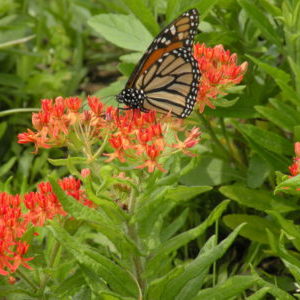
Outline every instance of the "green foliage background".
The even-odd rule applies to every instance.
[[[160,181],[161,186],[172,191],[160,198],[153,197],[153,183],[145,183],[143,199],[147,204],[135,221],[145,226],[140,234],[149,245],[142,250],[151,252],[145,276],[150,282],[144,299],[299,299],[300,270],[299,193],[287,194],[284,186],[299,187],[298,177],[283,182],[293,155],[293,143],[300,138],[300,2],[295,0],[116,0],[55,0],[49,1],[21,0],[1,0],[0,5],[0,140],[0,181],[1,190],[22,193],[35,188],[35,184],[55,169],[55,174],[60,177],[68,173],[66,168],[49,166],[47,158],[62,155],[58,150],[44,151],[38,156],[31,155],[33,149],[16,144],[16,134],[30,127],[30,115],[39,105],[41,98],[93,94],[101,96],[107,103],[115,105],[113,97],[123,86],[134,65],[160,28],[187,9],[195,7],[199,10],[201,20],[196,41],[211,46],[223,44],[225,48],[238,54],[240,62],[249,61],[249,68],[243,81],[244,88],[235,90],[217,105],[217,110],[206,109],[203,115],[193,114],[190,120],[202,128],[203,136],[199,150],[200,156],[191,162],[188,169]],[[124,270],[129,262],[123,261],[124,265],[113,264],[113,244],[119,239],[124,240],[124,248],[115,250],[124,256],[138,250],[123,236],[118,236],[114,230],[98,241],[102,246],[99,257],[88,247],[79,249],[76,245],[84,240],[85,225],[76,237],[54,223],[49,227],[52,234],[47,243],[46,251],[41,245],[39,251],[49,252],[52,244],[59,241],[63,248],[68,249],[73,259],[59,266],[51,265],[42,295],[29,290],[26,286],[19,286],[21,292],[32,298],[55,299],[86,298],[97,299],[139,299],[136,283]],[[159,232],[161,245],[152,252],[150,245],[158,230],[150,220],[154,210],[163,219],[168,214],[166,230]],[[78,216],[78,211],[63,194],[59,196],[70,215]],[[0,295],[16,299],[16,291],[3,282]],[[103,234],[107,232],[98,224],[103,216],[94,214],[94,227]],[[79,218],[83,222],[91,221],[91,213],[87,212]],[[169,256],[175,257],[173,272],[169,268]],[[162,199],[168,200],[170,204],[161,207]],[[80,265],[79,271],[73,270],[75,264]],[[70,270],[74,271],[72,276],[68,277]],[[152,177],[152,182],[161,178]]]

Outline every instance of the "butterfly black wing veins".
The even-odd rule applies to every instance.
[[[171,112],[172,115],[181,118],[187,117],[192,111],[196,100],[200,75],[198,64],[192,54],[192,48],[194,37],[196,33],[198,25],[198,12],[195,8],[184,13],[162,31],[152,43],[136,67],[128,81],[125,88],[117,97],[117,101],[124,104],[133,109],[139,109],[145,112],[152,110],[165,113]]]

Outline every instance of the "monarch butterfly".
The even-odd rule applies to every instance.
[[[120,94],[116,96],[118,102],[124,104],[133,109],[139,109],[144,112],[151,110],[155,110],[159,112],[166,113],[171,112],[172,115],[179,118],[185,118],[192,112],[196,99],[200,74],[197,62],[194,58],[192,52],[192,47],[195,33],[196,34],[199,21],[198,11],[192,8],[181,15],[165,28],[161,32],[153,41],[135,68],[124,88]]]

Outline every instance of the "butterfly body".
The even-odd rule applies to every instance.
[[[166,113],[171,112],[172,115],[179,118],[186,118],[192,111],[196,100],[200,75],[198,65],[192,54],[192,48],[194,36],[197,30],[198,22],[198,13],[195,8],[184,13],[164,29],[154,40],[136,67],[129,79],[124,89],[117,97],[117,101],[124,104],[133,109],[137,108],[144,112],[151,110],[155,110],[159,112]]]

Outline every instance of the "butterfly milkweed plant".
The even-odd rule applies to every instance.
[[[34,155],[39,155],[41,149],[60,149],[61,158],[48,159],[55,169],[45,181],[40,182],[35,190],[19,195],[12,195],[5,192],[0,193],[1,210],[0,214],[1,226],[0,275],[12,284],[12,290],[19,285],[18,292],[42,299],[51,295],[60,299],[81,292],[99,299],[193,299],[204,284],[204,274],[209,274],[210,267],[224,254],[239,232],[240,226],[219,243],[213,235],[191,261],[183,263],[187,246],[201,235],[216,222],[228,205],[228,201],[220,202],[204,221],[191,229],[184,228],[189,211],[185,206],[194,197],[210,190],[211,186],[187,186],[180,183],[180,179],[195,167],[201,155],[201,131],[194,119],[181,119],[152,111],[145,113],[138,110],[121,110],[113,106],[106,106],[98,97],[90,96],[83,100],[78,97],[60,98],[42,99],[40,111],[32,114],[32,128],[18,135],[18,144],[33,144]],[[205,105],[212,106],[210,100],[226,92],[227,87],[240,82],[246,69],[245,63],[240,66],[236,65],[236,55],[224,50],[222,46],[211,48],[197,44],[194,53],[202,76],[199,83],[198,106],[202,112]],[[59,178],[61,168],[67,169],[69,174]]]
[[[110,101],[104,96],[59,96],[41,100],[39,109],[32,113],[32,125],[17,136],[18,143],[31,149],[30,157],[36,157],[38,168],[43,156],[47,156],[51,169],[34,187],[19,185],[19,194],[11,194],[8,187],[14,179],[7,180],[0,195],[0,292],[2,299],[57,299],[150,300],[263,299],[268,292],[278,299],[294,299],[256,269],[262,257],[280,257],[282,263],[296,279],[296,288],[300,289],[300,237],[298,224],[286,219],[284,213],[298,211],[296,202],[288,201],[300,194],[300,141],[294,144],[295,157],[289,168],[290,161],[271,154],[272,150],[291,152],[282,144],[276,144],[280,139],[273,133],[274,143],[266,150],[259,146],[263,139],[254,125],[235,121],[227,127],[235,126],[240,133],[233,138],[228,136],[223,123],[215,128],[224,135],[224,140],[219,140],[203,113],[213,114],[236,103],[233,94],[242,91],[241,83],[247,71],[248,63],[219,43],[213,46],[189,40],[196,34],[198,11],[194,9],[178,15],[155,39],[133,73],[136,78],[127,82],[123,95],[124,82],[122,78],[112,84],[116,89],[117,100]],[[201,166],[207,163],[201,156],[210,157],[209,142],[218,150],[218,158],[229,157],[229,163],[222,167],[227,170],[233,164],[242,170],[225,182],[229,184],[237,178],[244,184],[246,180],[241,174],[245,167],[245,153],[237,146],[245,138],[253,148],[251,161],[263,174],[258,179],[262,180],[271,175],[256,153],[263,153],[264,158],[277,162],[273,169],[290,170],[290,175],[277,171],[275,179],[270,180],[268,187],[272,190],[272,197],[266,191],[239,184],[223,186],[217,191],[210,185],[195,185],[191,177],[203,176]],[[145,67],[143,59],[148,59],[146,65],[152,78],[168,86],[176,81],[177,90],[170,94],[163,90],[166,99],[151,101],[140,92],[129,96],[134,81],[140,83],[139,71]],[[123,25],[130,16],[119,14],[102,14],[90,18],[88,24],[97,32],[102,28],[100,39],[114,40],[109,27],[96,27],[101,18]],[[243,256],[239,253],[238,234],[251,241],[244,263],[229,270],[230,259],[218,269],[218,260],[228,256]],[[179,68],[184,65],[187,82],[167,72],[169,65],[161,67],[169,52],[171,61]],[[283,79],[277,81],[282,89],[287,88],[286,76],[254,58],[250,58],[267,72],[281,75]],[[236,205],[246,205],[253,211],[258,210],[258,215],[244,213],[223,215],[226,209],[233,211]],[[137,62],[144,47],[135,43],[136,53],[123,55],[121,59]],[[219,223],[221,219],[230,229],[219,234]],[[130,63],[120,67],[125,75],[131,75]],[[167,47],[170,51],[158,56],[155,47]],[[248,11],[259,13],[245,0],[240,0]],[[155,34],[159,32],[150,18],[146,23]],[[164,73],[158,74],[160,66],[172,80],[163,78]],[[123,40],[119,35],[115,44],[122,47]],[[234,242],[238,245],[230,254],[228,250]],[[189,26],[187,32],[177,32],[181,27]],[[270,116],[270,110],[256,109]],[[195,209],[205,211],[203,215],[194,213]],[[150,103],[138,102],[140,98],[148,99]],[[284,91],[289,96],[293,94],[290,88]],[[211,163],[210,169],[219,168],[217,164]],[[263,4],[269,8],[276,12],[271,4]],[[274,55],[275,48],[271,48],[269,56]],[[150,59],[155,67],[153,71],[150,67]],[[230,198],[235,201],[229,209]],[[283,202],[282,195],[286,195],[288,200]],[[185,49],[179,51],[176,44]]]

